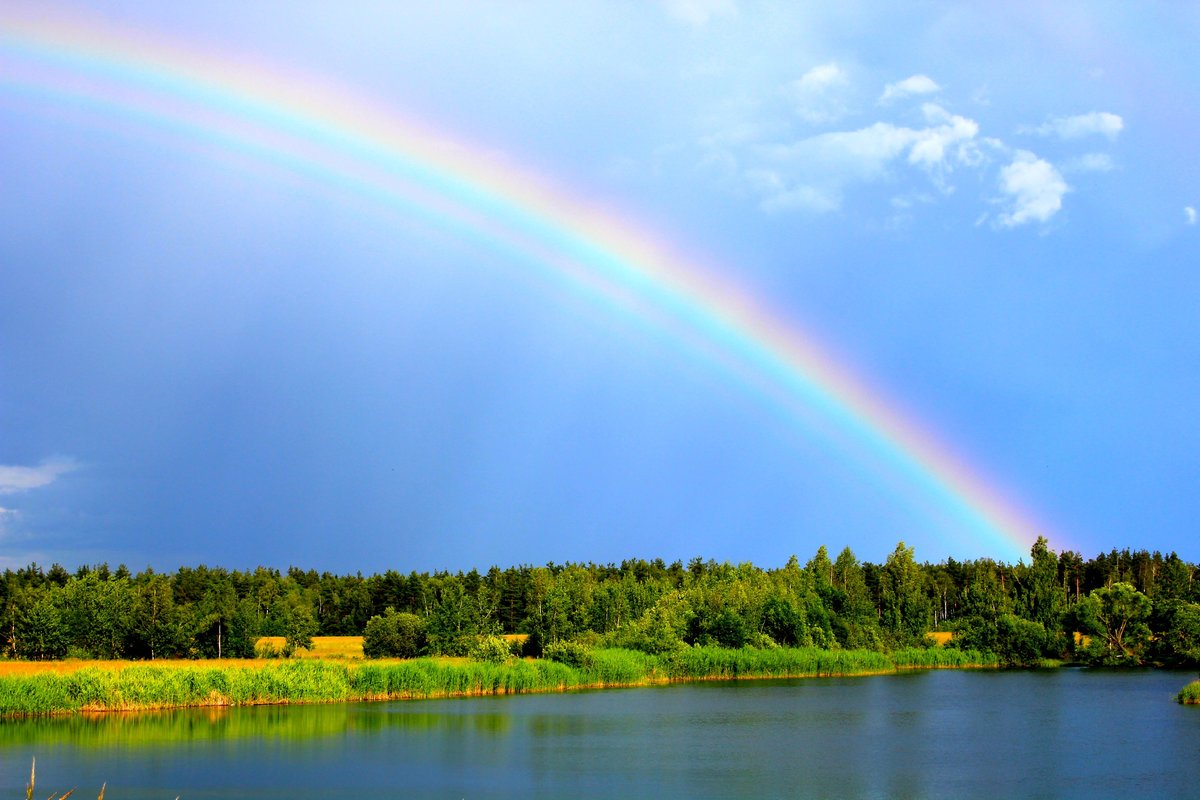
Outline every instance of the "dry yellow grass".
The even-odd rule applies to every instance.
[[[60,661],[16,661],[0,660],[0,677],[30,675],[48,672],[66,674],[86,668],[94,668],[117,671],[132,666],[142,666],[149,665],[169,667],[195,667],[199,665],[206,667],[229,667],[260,666],[273,662],[260,659],[209,659],[199,660],[177,659],[160,659],[152,661],[67,659]]]
[[[297,658],[352,659],[360,659],[364,657],[363,653],[361,636],[314,636],[312,650],[297,650],[292,657]],[[277,651],[281,651],[285,643],[284,637],[262,637],[256,643],[256,648],[269,644]]]
[[[205,659],[199,660],[177,659],[161,659],[150,661],[68,659],[59,661],[20,661],[0,660],[0,677],[29,675],[47,672],[66,674],[88,667],[114,671],[137,665],[173,666],[240,667],[260,666],[274,662],[264,659]],[[363,658],[362,637],[347,636],[343,637],[314,637],[314,647],[312,651],[298,650],[293,658],[316,658],[342,660]],[[283,637],[263,637],[258,643],[271,642],[277,649],[281,649],[284,643]]]
[[[953,639],[953,632],[947,631],[935,631],[926,633],[926,637],[934,641],[939,646],[944,646]]]

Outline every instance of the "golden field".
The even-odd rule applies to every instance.
[[[0,660],[0,677],[48,673],[67,674],[89,667],[112,671],[118,671],[131,666],[144,666],[150,664],[167,667],[201,666],[214,668],[235,667],[243,668],[278,663],[278,659],[162,659],[151,661],[70,659],[55,661],[20,661]],[[350,660],[363,660],[362,636],[318,636],[313,638],[313,648],[309,650],[297,650],[291,659]],[[278,652],[285,644],[283,637],[260,637],[255,647],[270,645]],[[466,664],[467,658],[436,657],[434,661],[447,664]],[[524,642],[528,634],[507,634],[502,637],[506,640]],[[371,662],[379,664],[395,663],[403,659],[378,659]]]
[[[57,661],[20,661],[0,660],[0,677],[47,673],[67,674],[87,667],[113,671],[118,671],[131,666],[144,666],[148,664],[167,667],[199,666],[219,668],[261,666],[272,663],[277,663],[277,659],[160,659],[151,661],[68,659]],[[314,648],[310,651],[298,650],[292,658],[307,658],[343,660],[350,659],[363,659],[362,637],[358,636],[313,637]],[[271,643],[277,650],[282,648],[284,641],[283,637],[264,637],[259,639],[257,644]],[[378,663],[390,661],[385,659]]]
[[[312,650],[298,650],[293,654],[292,658],[360,659],[364,658],[362,645],[363,637],[359,636],[314,636]],[[278,652],[284,648],[285,638],[280,636],[259,638],[256,643],[256,650],[268,644]]]

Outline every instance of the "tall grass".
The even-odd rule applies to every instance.
[[[31,770],[29,782],[26,788],[26,800],[33,800],[36,786],[36,758],[31,763]],[[51,794],[49,800],[66,800],[76,791],[73,789],[55,798],[55,793]],[[101,787],[97,800],[104,800],[105,794],[106,784]]]
[[[284,703],[302,703],[530,693],[589,687],[641,685],[675,680],[852,675],[890,672],[898,669],[995,665],[995,661],[976,653],[937,649],[899,651],[890,655],[866,650],[823,650],[814,648],[740,649],[695,646],[657,656],[621,649],[589,650],[577,666],[549,660],[517,660],[501,664],[474,661],[452,662],[427,658],[394,662],[365,662],[309,660],[261,663],[247,666],[161,665],[146,664],[115,670],[88,667],[69,673],[42,673],[0,677],[0,716]]]
[[[998,658],[993,653],[973,650],[959,650],[955,648],[932,647],[934,648],[911,648],[894,651],[889,654],[889,658],[894,662],[897,668],[906,669],[943,668],[997,667],[999,663]]]
[[[1200,679],[1185,686],[1178,694],[1176,699],[1182,704],[1200,704]]]

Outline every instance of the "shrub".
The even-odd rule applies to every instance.
[[[482,636],[475,641],[468,652],[468,657],[475,661],[499,664],[507,663],[512,658],[509,642],[498,636]]]
[[[580,669],[590,666],[593,660],[589,649],[578,642],[566,641],[560,641],[547,645],[543,650],[543,657],[549,660],[559,662],[575,668]]]
[[[276,648],[272,642],[264,640],[258,643],[255,648],[255,657],[261,659],[278,659],[281,655],[280,650]]]
[[[375,616],[368,620],[364,633],[363,644],[363,655],[368,658],[396,657],[401,658],[413,658],[421,654],[425,647],[424,622],[414,614],[404,612],[400,613],[389,607],[382,616]]]
[[[779,644],[767,634],[760,632],[753,632],[747,637],[746,646],[761,649],[776,649],[781,648]]]

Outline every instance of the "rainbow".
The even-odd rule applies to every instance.
[[[79,106],[274,165],[434,223],[512,255],[539,275],[651,326],[725,370],[807,432],[836,441],[840,453],[909,501],[951,521],[957,533],[1009,561],[1027,554],[1034,538],[1048,530],[880,393],[828,356],[815,339],[716,275],[632,226],[542,178],[486,155],[484,150],[309,76],[283,75],[264,66],[191,51],[176,43],[82,19],[0,10],[0,91],[26,100]]]

